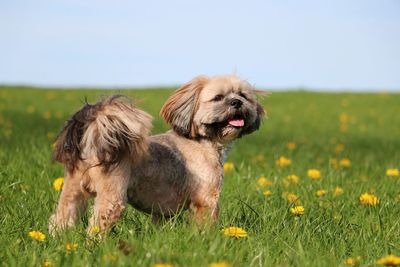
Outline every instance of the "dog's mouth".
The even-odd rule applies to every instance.
[[[238,113],[232,117],[227,120],[228,127],[229,126],[231,126],[236,128],[240,128],[244,126],[245,125],[245,121],[242,115]]]

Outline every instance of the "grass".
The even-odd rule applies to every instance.
[[[400,167],[400,137],[399,94],[371,94],[288,92],[275,93],[261,100],[269,114],[260,131],[237,141],[228,159],[235,167],[226,174],[220,202],[220,218],[217,224],[208,228],[198,228],[189,223],[185,212],[159,227],[154,226],[148,216],[130,208],[105,240],[88,239],[85,235],[86,216],[76,228],[54,238],[47,233],[47,222],[56,205],[59,195],[52,187],[53,180],[63,175],[62,166],[51,163],[51,145],[64,120],[81,106],[86,96],[90,103],[112,91],[34,89],[30,88],[0,87],[0,263],[5,266],[42,266],[46,259],[54,266],[152,266],[157,263],[168,263],[174,266],[204,266],[223,261],[233,266],[341,266],[348,257],[358,258],[359,266],[374,266],[379,258],[388,254],[400,255],[400,177],[386,176],[386,169]],[[157,114],[171,90],[131,90],[122,92],[138,100],[140,106],[154,116],[154,133],[164,132],[168,127]],[[231,225],[247,230],[248,238],[225,237],[220,230]],[[289,211],[297,203],[289,203],[286,198],[287,192],[296,194],[306,211],[299,217]],[[359,198],[364,191],[376,195],[381,202],[376,206],[360,205]],[[47,236],[43,242],[32,239],[27,234],[33,230],[41,231]],[[323,178],[314,181],[307,177],[307,169],[319,169]],[[290,166],[278,167],[275,162],[282,155],[291,160]],[[264,188],[257,184],[257,179],[263,175],[273,184]],[[334,166],[334,160],[350,159],[350,167]],[[286,176],[293,173],[301,178],[298,184],[287,182]],[[68,251],[65,246],[68,242],[78,244],[76,250]],[[315,194],[318,189],[325,189],[327,194],[319,198]],[[338,186],[343,188],[343,194],[334,196],[333,191]],[[296,149],[290,151],[285,145],[290,142],[296,143]],[[262,194],[269,189],[273,195],[266,197]]]

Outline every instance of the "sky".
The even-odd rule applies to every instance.
[[[83,86],[98,87],[173,86],[181,84],[198,75],[236,74],[261,89],[308,88],[316,90],[387,91],[400,91],[400,0],[326,0],[322,1],[300,0],[250,0],[246,1],[226,0],[204,0],[200,1],[180,0],[157,1],[87,0],[0,0],[0,84],[19,84],[43,86]]]

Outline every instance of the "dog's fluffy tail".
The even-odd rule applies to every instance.
[[[54,149],[53,159],[65,165],[68,170],[72,172],[77,166],[77,162],[88,159],[93,160],[106,171],[112,167],[118,165],[124,157],[129,156],[135,161],[138,162],[147,154],[149,133],[151,129],[151,116],[145,112],[135,108],[127,98],[121,95],[114,95],[103,100],[93,105],[87,104],[65,123],[64,127],[57,138]]]

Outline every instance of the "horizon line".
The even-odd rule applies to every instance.
[[[163,89],[176,89],[182,86],[184,84],[159,84],[137,85],[90,85],[86,84],[78,85],[64,85],[46,84],[24,83],[0,83],[0,88],[8,87],[15,88],[21,87],[24,88],[30,88],[39,90],[43,89],[70,90],[140,90]],[[284,92],[285,91],[303,91],[310,92],[349,93],[383,93],[387,92],[394,93],[400,93],[400,88],[364,88],[345,87],[341,88],[328,87],[324,88],[307,86],[298,85],[300,86],[273,86],[269,87],[263,86],[255,86],[260,90],[269,91],[273,92],[274,91]]]

